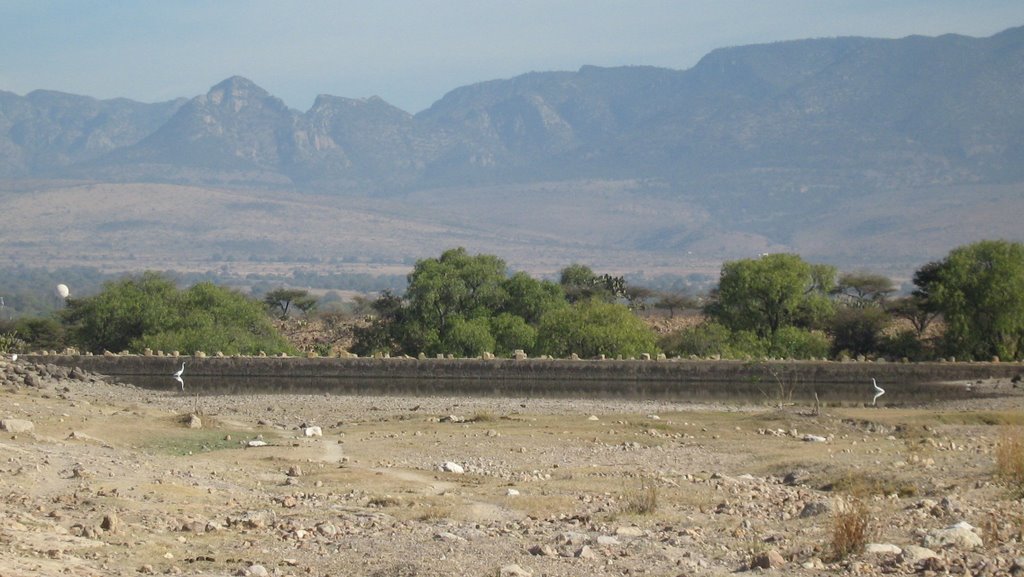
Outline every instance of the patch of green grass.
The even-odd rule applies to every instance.
[[[844,475],[825,484],[822,489],[830,491],[841,492],[851,495],[857,498],[864,498],[877,495],[882,496],[897,494],[900,498],[913,497],[919,493],[918,487],[908,480],[889,476],[878,476],[862,473],[849,472]]]
[[[180,456],[224,450],[242,448],[237,439],[244,438],[247,433],[218,430],[191,430],[182,432],[176,431],[172,433],[150,438],[143,442],[140,448],[158,453]]]

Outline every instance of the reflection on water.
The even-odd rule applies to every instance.
[[[875,391],[870,382],[861,385],[800,383],[784,386],[760,382],[708,383],[627,380],[617,381],[600,381],[586,380],[557,382],[548,380],[474,379],[375,379],[289,377],[285,378],[250,377],[215,377],[194,376],[185,379],[185,392],[213,395],[258,394],[317,394],[330,393],[342,395],[429,395],[571,398],[618,398],[632,400],[656,400],[752,402],[756,403],[785,401],[814,402],[815,393],[821,403],[870,403]],[[885,396],[878,398],[878,404],[917,404],[937,401],[980,397],[982,393],[971,391],[962,385],[940,384],[913,384],[885,383]],[[179,384],[170,376],[137,376],[119,379],[147,389],[179,391]]]

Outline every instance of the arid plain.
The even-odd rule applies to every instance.
[[[996,451],[1023,421],[1024,395],[1008,381],[975,382],[974,390],[1005,395],[916,406],[810,406],[764,403],[724,404],[592,400],[310,395],[199,396],[112,383],[78,370],[0,360],[4,431],[0,437],[1,575],[135,575],[139,574],[424,576],[429,575],[723,575],[764,566],[788,575],[962,574],[1007,575],[1024,571],[1024,506],[995,475]],[[863,520],[867,550],[836,556],[836,523]]]

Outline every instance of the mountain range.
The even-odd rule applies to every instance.
[[[0,90],[0,196],[23,212],[0,217],[2,247],[26,256],[36,249],[31,225],[52,226],[32,200],[43,196],[73,208],[99,187],[113,195],[196,195],[191,204],[230,197],[230,204],[205,207],[211,228],[221,219],[253,218],[261,230],[221,239],[180,223],[166,231],[193,230],[175,244],[197,243],[196,254],[346,255],[355,245],[372,259],[395,262],[454,245],[501,254],[525,268],[545,251],[566,258],[681,271],[721,260],[785,250],[844,266],[906,271],[962,243],[983,238],[1024,238],[1016,218],[1024,208],[1024,26],[981,39],[954,35],[895,39],[831,38],[716,49],[687,71],[638,66],[533,73],[456,88],[424,111],[412,115],[376,97],[357,99],[320,95],[307,112],[295,111],[248,79],[232,76],[198,97],[148,104],[123,99],[105,100],[42,90],[22,96]],[[68,221],[92,251],[118,253],[118,241],[143,245],[156,217],[118,214],[116,199],[108,216]],[[335,210],[388,219],[396,229],[340,231],[319,219]],[[280,220],[283,211],[266,207],[285,201],[309,206],[306,224]],[[286,232],[300,226],[323,242],[291,243]],[[171,209],[167,220],[195,218]],[[246,216],[239,217],[240,198],[248,198]],[[433,229],[429,238],[411,231]]]

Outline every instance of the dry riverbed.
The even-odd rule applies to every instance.
[[[762,568],[785,575],[1024,574],[1024,504],[994,478],[995,449],[1012,425],[1021,425],[1024,396],[1007,381],[979,383],[976,389],[1007,391],[1008,396],[921,407],[814,407],[580,400],[306,395],[194,396],[180,393],[170,378],[165,392],[114,384],[80,371],[0,360],[0,575],[361,575],[378,577],[534,575],[722,575]],[[860,503],[867,526],[868,550],[837,558],[833,549],[835,520],[850,517]]]

